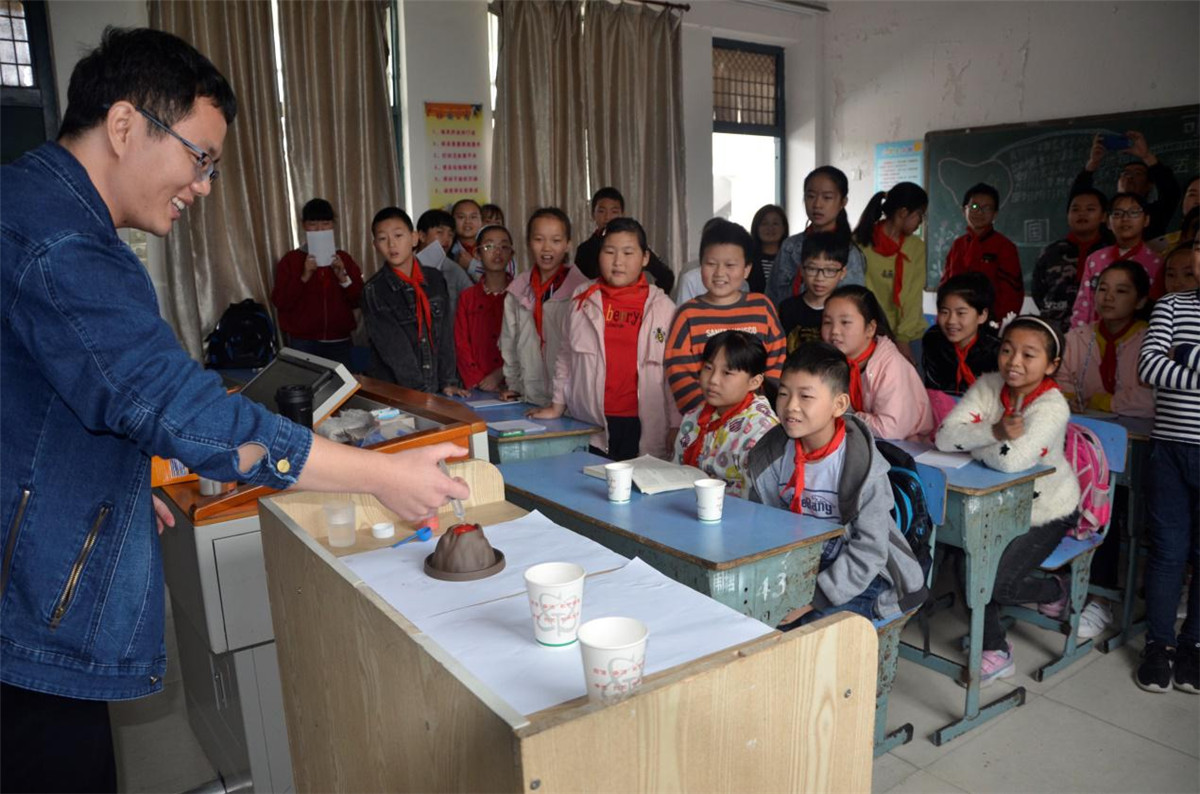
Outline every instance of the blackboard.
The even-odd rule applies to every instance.
[[[1173,170],[1182,192],[1186,180],[1200,171],[1200,105],[1010,125],[930,132],[925,136],[927,188],[931,199],[924,232],[928,253],[927,288],[936,289],[946,256],[955,238],[967,230],[961,207],[963,191],[981,181],[997,187],[1002,201],[995,226],[1018,246],[1028,294],[1035,261],[1046,244],[1067,235],[1066,208],[1071,185],[1087,160],[1093,136],[1098,132],[1122,134],[1129,129],[1144,133],[1152,152]],[[1134,159],[1130,155],[1110,153],[1095,174],[1095,186],[1110,196],[1115,193],[1119,167]],[[1170,228],[1179,228],[1179,210]]]

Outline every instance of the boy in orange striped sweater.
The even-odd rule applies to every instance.
[[[679,307],[668,336],[664,359],[668,384],[681,413],[687,413],[703,403],[704,399],[699,380],[702,353],[709,338],[726,330],[739,330],[759,336],[767,350],[766,378],[772,385],[777,384],[786,349],[785,339],[775,308],[762,293],[742,293],[741,288],[749,274],[752,262],[753,239],[741,225],[717,218],[705,227],[700,246],[701,274],[706,292]]]

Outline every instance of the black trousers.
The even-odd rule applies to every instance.
[[[589,452],[606,457],[614,461],[623,461],[638,457],[640,444],[641,430],[641,423],[638,417],[627,417],[605,416],[608,434],[608,448],[607,452],[594,447],[589,448]]]
[[[117,792],[116,763],[107,702],[74,699],[40,693],[0,683],[0,792]]]
[[[1055,601],[1062,595],[1062,589],[1057,579],[1031,575],[1044,559],[1056,548],[1068,529],[1078,523],[1078,512],[1066,517],[1031,527],[1029,531],[1013,540],[1006,548],[1000,559],[994,585],[992,599],[985,607],[983,649],[988,650],[1007,650],[1006,635],[1000,620],[1001,606],[1032,602],[1040,604]]]

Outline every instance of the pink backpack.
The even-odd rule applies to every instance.
[[[1081,493],[1079,504],[1080,517],[1077,525],[1066,532],[1067,536],[1077,539],[1085,540],[1103,531],[1110,519],[1112,508],[1112,489],[1108,464],[1101,442],[1090,428],[1070,422],[1067,426],[1064,452],[1067,461],[1076,475]]]

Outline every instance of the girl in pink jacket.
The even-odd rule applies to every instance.
[[[863,285],[845,285],[833,291],[826,301],[821,330],[823,340],[839,349],[848,359],[851,369],[851,403],[856,414],[865,421],[877,439],[926,439],[934,428],[933,412],[920,375],[896,345],[885,315],[875,295]]]
[[[1095,304],[1099,319],[1095,322],[1073,328],[1066,337],[1065,350],[1057,379],[1074,410],[1089,409],[1129,416],[1153,418],[1155,410],[1154,390],[1139,381],[1137,374],[1138,357],[1148,326],[1140,317],[1148,303],[1151,286],[1149,277],[1142,265],[1132,261],[1119,261],[1108,266],[1101,274],[1095,295]]]
[[[666,458],[668,451],[668,427],[680,425],[680,417],[664,375],[663,354],[676,305],[661,290],[647,282],[642,272],[650,258],[644,229],[633,219],[619,218],[608,223],[599,254],[600,279],[577,288],[564,320],[561,348],[556,362],[552,405],[530,412],[531,418],[558,418],[568,411],[573,417],[605,428],[590,439],[595,451],[617,461],[648,454]]]

